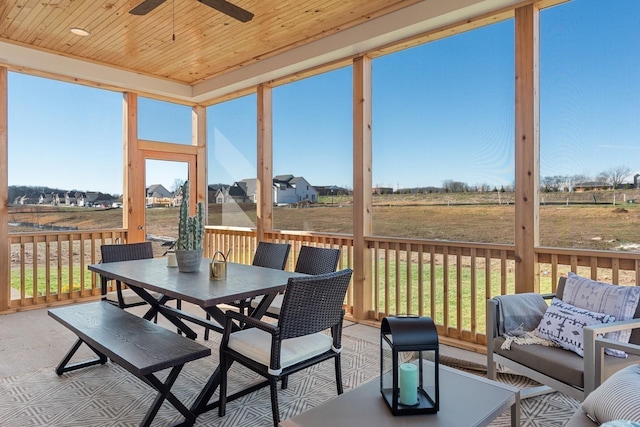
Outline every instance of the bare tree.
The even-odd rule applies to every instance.
[[[463,192],[468,191],[469,187],[467,183],[450,180],[446,180],[444,181],[443,182],[443,189],[447,192]]]
[[[185,180],[177,178],[176,178],[173,183],[171,189],[171,190],[173,194],[177,194],[181,189],[185,181]]]
[[[607,182],[611,184],[614,189],[618,188],[624,181],[626,177],[630,174],[631,170],[629,167],[622,165],[621,166],[613,167],[601,173],[597,176],[604,178],[606,183]]]

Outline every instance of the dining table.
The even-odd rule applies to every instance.
[[[177,327],[178,331],[193,339],[197,338],[197,333],[184,321],[187,321],[222,333],[226,315],[221,305],[263,296],[257,307],[250,312],[251,317],[260,319],[276,296],[285,290],[289,278],[304,275],[300,273],[249,265],[227,262],[226,277],[214,281],[210,276],[210,259],[202,258],[200,271],[185,273],[176,268],[170,267],[165,257],[148,259],[95,264],[88,265],[88,269],[100,275],[102,280],[118,280],[125,284],[149,304],[151,308],[142,316],[149,321],[159,313]],[[217,366],[190,409],[197,415],[217,407],[219,402],[209,402],[220,382],[220,366]],[[210,315],[210,320],[165,304],[172,298],[194,304],[202,308],[204,312]],[[261,382],[228,397],[229,401],[247,394],[264,386]],[[151,295],[150,290],[161,294],[160,298]],[[245,325],[235,324],[234,328],[239,329]]]

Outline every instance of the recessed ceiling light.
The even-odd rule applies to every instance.
[[[70,28],[70,32],[76,35],[85,37],[90,35],[90,32],[84,29],[77,27],[72,27],[74,28]]]

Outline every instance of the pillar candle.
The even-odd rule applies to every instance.
[[[174,251],[168,251],[167,256],[168,263],[168,267],[176,267],[178,266],[177,263],[176,255]]]
[[[418,368],[416,365],[408,363],[404,363],[399,366],[399,386],[400,390],[399,401],[401,404],[410,406],[418,404],[417,390],[418,384]]]

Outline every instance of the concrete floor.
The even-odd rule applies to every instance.
[[[40,309],[0,315],[0,378],[18,375],[44,368],[56,366],[76,340],[76,336],[58,322],[48,316],[47,309]],[[440,352],[442,363],[481,370],[486,369],[486,359],[484,355],[440,344]],[[379,329],[374,327],[346,321],[344,326],[343,334],[377,343],[380,341]],[[202,315],[202,311],[199,307],[183,302],[183,308],[193,313]],[[92,353],[83,345],[78,353],[78,357],[91,357]],[[146,311],[145,307],[134,307],[128,311],[141,315]],[[170,328],[174,327],[161,317],[160,324]],[[196,325],[193,329],[201,336],[201,332]]]

